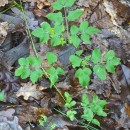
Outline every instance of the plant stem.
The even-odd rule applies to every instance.
[[[68,23],[67,16],[66,8],[64,7],[65,18],[66,28],[67,34],[67,38],[66,43],[69,38],[69,27]]]
[[[34,43],[33,38],[32,38],[30,30],[28,24],[26,16],[21,2],[20,0],[21,11],[22,10],[25,23],[27,28],[27,32],[30,38],[33,50],[36,57],[38,57],[38,56]]]

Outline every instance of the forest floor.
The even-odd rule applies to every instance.
[[[76,21],[76,25],[83,20],[88,21],[90,25],[100,29],[102,32],[91,37],[91,44],[87,44],[81,43],[79,48],[83,50],[83,52],[90,52],[94,47],[98,47],[102,52],[106,52],[109,50],[114,50],[117,57],[121,58],[121,64],[116,67],[116,73],[112,74],[107,74],[107,80],[100,80],[92,76],[91,82],[87,88],[82,88],[79,84],[78,80],[74,77],[74,70],[71,66],[68,59],[69,55],[75,53],[75,47],[68,48],[68,46],[64,46],[52,47],[48,44],[40,44],[38,39],[28,34],[29,29],[31,33],[36,28],[44,21],[48,21],[45,16],[49,13],[54,11],[50,4],[56,0],[52,0],[0,0],[0,71],[0,92],[4,94],[4,100],[0,102],[0,130],[51,130],[52,125],[56,124],[56,130],[82,130],[86,129],[95,130],[130,130],[130,2],[126,0],[118,1],[120,0],[76,0],[73,7],[70,10],[79,8],[84,10],[84,14]],[[15,69],[18,68],[18,59],[22,57],[33,56],[34,54],[32,47],[31,40],[33,40],[39,56],[42,58],[44,68],[50,68],[46,63],[45,54],[49,51],[55,52],[58,56],[60,64],[65,67],[66,71],[64,76],[60,76],[58,81],[56,84],[57,88],[63,93],[67,90],[73,98],[78,102],[80,93],[88,93],[91,97],[94,93],[98,95],[100,99],[108,101],[108,103],[105,107],[107,115],[106,117],[96,117],[100,123],[100,128],[90,123],[85,127],[79,121],[80,109],[74,121],[72,121],[56,110],[64,110],[64,102],[59,94],[54,88],[50,88],[50,82],[45,76],[39,80],[36,84],[32,84],[28,78],[24,80],[14,75]],[[48,117],[48,121],[42,126],[39,125],[42,113]]]

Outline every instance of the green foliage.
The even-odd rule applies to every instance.
[[[50,128],[50,130],[54,130],[55,129],[57,125],[49,122],[47,116],[43,114],[39,115],[41,116],[41,119],[39,119],[39,124],[42,126],[44,126],[44,123],[47,124],[47,122]]]
[[[71,7],[74,3],[76,0],[57,0],[57,1],[52,3],[52,7],[56,10],[60,10],[65,7]]]
[[[79,9],[77,9],[73,11],[70,11],[67,17],[68,21],[72,21],[76,20],[83,14],[83,10]]]
[[[51,67],[51,68],[47,70],[47,72],[49,75],[49,79],[51,83],[50,87],[51,86],[52,87],[58,80],[58,76],[60,75],[64,75],[64,70],[58,67],[58,68]]]
[[[4,93],[0,91],[0,101],[4,101],[5,97]]]
[[[94,95],[92,101],[89,101],[88,96],[85,94],[82,95],[82,100],[81,105],[83,108],[83,113],[81,117],[82,118],[87,121],[90,122],[94,123],[96,125],[100,126],[100,122],[96,119],[94,119],[94,115],[102,116],[104,117],[108,115],[103,111],[104,107],[107,103],[105,100],[100,100],[97,95]]]
[[[41,44],[46,43],[50,43],[51,46],[56,46],[68,44],[72,44],[76,49],[79,48],[81,42],[84,42],[86,44],[91,44],[91,39],[90,41],[91,36],[95,34],[100,33],[100,30],[94,27],[90,26],[87,21],[83,21],[78,25],[72,25],[71,23],[78,19],[82,15],[84,11],[80,9],[73,10],[71,11],[67,11],[66,8],[70,7],[74,4],[76,0],[58,0],[52,3],[52,7],[56,10],[54,13],[50,13],[45,17],[52,22],[50,24],[47,22],[43,22],[39,27],[32,31],[32,35],[39,38]],[[120,58],[115,57],[115,52],[112,50],[108,51],[103,57],[101,50],[97,48],[92,50],[91,54],[85,55],[83,50],[76,50],[75,54],[69,56],[69,60],[72,66],[75,70],[75,78],[78,78],[80,85],[85,89],[89,84],[91,77],[92,73],[95,73],[100,80],[105,80],[107,77],[107,72],[114,73],[115,71],[115,67],[120,64]],[[86,122],[91,122],[96,125],[100,126],[100,122],[93,117],[96,115],[105,117],[107,114],[103,111],[104,107],[107,103],[105,100],[100,100],[96,94],[91,101],[86,94],[82,95],[81,107],[83,111],[81,117],[82,119],[88,121]],[[18,62],[20,66],[15,71],[15,76],[19,76],[23,79],[29,78],[33,83],[37,82],[39,78],[43,77],[43,69],[41,69],[42,61],[40,58],[32,57],[25,58],[20,58]],[[58,79],[60,75],[64,75],[65,73],[63,69],[59,67],[53,67],[53,63],[55,66],[58,59],[57,55],[51,52],[47,52],[46,55],[47,63],[52,66],[45,73],[47,77],[50,81],[50,87],[54,86]],[[66,112],[67,117],[72,121],[75,119],[75,116],[78,112],[74,108],[77,102],[73,100],[69,93],[65,91],[64,95],[65,99],[65,103],[64,107],[67,109]],[[41,115],[42,119],[38,121],[43,127],[44,122],[47,122],[47,118],[45,115]],[[57,126],[52,124],[52,130]]]
[[[82,61],[83,60],[79,57],[75,55],[71,55],[69,58],[70,61],[73,67],[74,68],[79,67]]]
[[[57,57],[54,53],[51,52],[47,52],[46,55],[46,59],[47,57],[48,64],[52,64],[56,62],[58,58]]]
[[[92,55],[91,59],[94,64],[97,64],[101,59],[101,53],[99,49],[97,48],[95,48],[92,53]]]
[[[79,83],[80,83],[82,87],[86,87],[89,83],[90,79],[90,75],[92,72],[89,68],[85,68],[81,69],[81,68],[77,70],[75,74],[75,77],[79,79]]]
[[[72,100],[72,99],[69,93],[67,92],[64,93],[65,98],[65,102],[66,102],[64,106],[69,109],[66,113],[70,120],[73,121],[75,117],[75,114],[77,114],[77,112],[71,108],[74,107],[76,105],[76,101]]]
[[[25,79],[29,77],[33,84],[38,81],[38,79],[42,77],[43,73],[42,69],[40,67],[42,63],[42,60],[39,58],[33,57],[29,56],[31,57],[24,58],[20,58],[18,61],[18,62],[20,66],[20,67],[15,70],[15,76],[19,76],[23,79]]]
[[[113,50],[109,50],[105,55],[104,58],[106,62],[106,65],[105,65],[108,72],[113,73],[115,72],[115,66],[119,65],[120,63],[120,58],[115,57],[115,52]]]
[[[46,43],[49,39],[50,28],[51,28],[49,24],[47,22],[43,22],[41,25],[41,28],[36,28],[36,29],[32,31],[32,35],[33,35],[38,38],[40,39],[40,43]]]

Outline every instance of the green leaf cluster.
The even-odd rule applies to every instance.
[[[25,79],[29,77],[33,84],[38,81],[38,79],[42,77],[43,73],[42,69],[40,67],[42,63],[42,60],[39,58],[35,58],[37,57],[29,56],[31,57],[24,58],[20,58],[18,61],[19,65],[21,66],[15,70],[15,76],[19,76],[23,79]]]
[[[106,70],[111,73],[114,73],[115,71],[115,66],[119,65],[120,63],[120,58],[118,58],[115,56],[115,52],[113,50],[109,50],[105,55],[104,58],[102,58],[101,53],[101,51],[97,48],[95,48],[92,53],[91,61],[92,61],[94,65],[93,70],[98,77],[102,80],[105,80],[107,76],[107,74]]]
[[[47,127],[50,127],[50,130],[54,130],[55,129],[57,125],[49,122],[48,119],[48,117],[46,115],[42,114],[40,115],[41,117],[42,118],[38,120],[40,125],[43,126],[45,126],[43,125],[48,123],[49,126]]]
[[[72,100],[72,99],[69,93],[67,92],[64,93],[65,98],[65,102],[66,102],[64,106],[69,109],[66,113],[70,120],[73,121],[75,117],[75,114],[77,114],[77,112],[71,108],[76,105],[76,101]]]
[[[104,107],[107,103],[105,100],[100,100],[96,94],[94,95],[92,100],[91,102],[86,94],[83,94],[82,96],[82,100],[81,105],[83,108],[83,113],[81,117],[82,118],[87,121],[90,122],[94,123],[96,125],[100,126],[100,122],[96,119],[94,119],[94,115],[102,116],[104,117],[108,115],[103,111]]]

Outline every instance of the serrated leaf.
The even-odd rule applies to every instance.
[[[32,67],[36,67],[41,65],[42,63],[42,59],[39,57],[30,56],[26,58],[26,59]]]
[[[73,68],[78,67],[79,67],[82,61],[83,60],[79,57],[75,55],[71,55],[69,58],[69,60],[71,63],[73,67]]]
[[[18,61],[18,63],[22,66],[29,66],[29,62],[25,59],[27,58],[20,58]]]
[[[101,51],[97,48],[95,48],[92,53],[91,61],[95,64],[97,64],[101,59]]]
[[[49,13],[46,17],[50,20],[56,23],[57,24],[61,24],[63,21],[62,13],[60,12],[56,13]]]
[[[84,21],[80,23],[80,30],[82,34],[85,34],[86,30],[87,30],[88,26],[89,25],[87,21]]]
[[[63,30],[62,31],[63,25],[55,25],[54,27],[54,31],[56,35],[61,35],[61,34]]]
[[[48,41],[49,39],[49,32],[46,32],[42,29],[44,28],[36,28],[36,29],[32,31],[32,35],[33,35],[38,38],[40,39],[40,43],[44,43]]]
[[[67,17],[68,21],[73,21],[77,19],[83,14],[83,10],[79,9],[77,9],[73,11],[70,11]]]
[[[82,98],[81,106],[85,107],[89,104],[89,100],[87,95],[85,93],[84,95],[83,93]]]
[[[76,49],[79,45],[80,43],[80,38],[76,35],[72,35],[70,38],[72,43]]]
[[[55,2],[54,2],[51,4],[54,9],[56,10],[60,10],[65,6],[63,5],[59,2],[59,0]]]
[[[113,73],[115,73],[115,69],[114,65],[112,65],[108,63],[108,64],[105,65],[106,68],[108,72]]]
[[[108,62],[106,62],[112,65],[116,66],[120,64],[120,58],[115,57]]]
[[[63,75],[65,73],[63,69],[59,67],[56,69],[57,74],[59,75]]]
[[[69,117],[71,121],[73,121],[75,117],[75,114],[77,114],[77,112],[73,110],[68,110],[67,113],[68,118]]]
[[[31,71],[30,76],[30,80],[31,80],[33,84],[38,81],[38,79],[42,77],[43,73],[44,72],[40,69],[33,71]]]
[[[61,38],[58,36],[56,36],[52,38],[51,41],[51,45],[53,46],[57,46],[61,44]]]
[[[86,34],[81,34],[81,38],[85,43],[90,44],[91,40],[90,42],[90,36]]]
[[[90,35],[91,36],[92,35],[100,32],[100,30],[94,27],[90,26],[90,28],[89,26],[85,32],[86,33]]]
[[[95,65],[93,69],[95,73],[101,80],[105,80],[107,75],[105,69],[102,65]]]
[[[97,111],[97,115],[100,116],[106,117],[107,115],[103,110],[102,108]]]
[[[19,76],[23,73],[24,69],[22,66],[18,68],[15,70],[15,76]]]
[[[104,59],[107,61],[113,59],[115,56],[115,52],[112,50],[110,50],[105,54]]]
[[[24,79],[28,78],[30,75],[30,69],[26,68],[25,67],[21,75],[21,78]]]
[[[35,36],[36,37],[40,38],[44,35],[44,31],[43,28],[35,28],[37,29],[33,30],[31,34]]]
[[[94,116],[92,110],[88,108],[85,108],[84,110],[84,114],[80,117],[88,121],[92,121],[92,120]]]
[[[55,54],[51,52],[47,52],[46,55],[46,59],[47,57],[48,64],[52,64],[56,62],[58,58],[57,59],[57,55],[55,55]]]
[[[65,7],[69,7],[73,6],[73,5],[76,0],[66,0]]]
[[[93,118],[92,123],[98,126],[100,126],[100,122],[96,119],[94,119]]]
[[[45,33],[49,33],[51,27],[50,24],[46,23],[48,22],[44,22],[40,24],[42,25],[41,26]]]
[[[89,77],[92,72],[91,71],[89,68],[85,68],[81,69],[78,69],[75,74],[75,77],[79,79],[79,83],[80,83],[82,87],[87,87],[88,84],[90,80],[90,77]]]
[[[71,35],[75,35],[79,32],[79,28],[77,27],[78,26],[72,25],[70,29]]]
[[[83,50],[79,50],[75,52],[76,54],[76,55],[80,56],[83,52]]]

